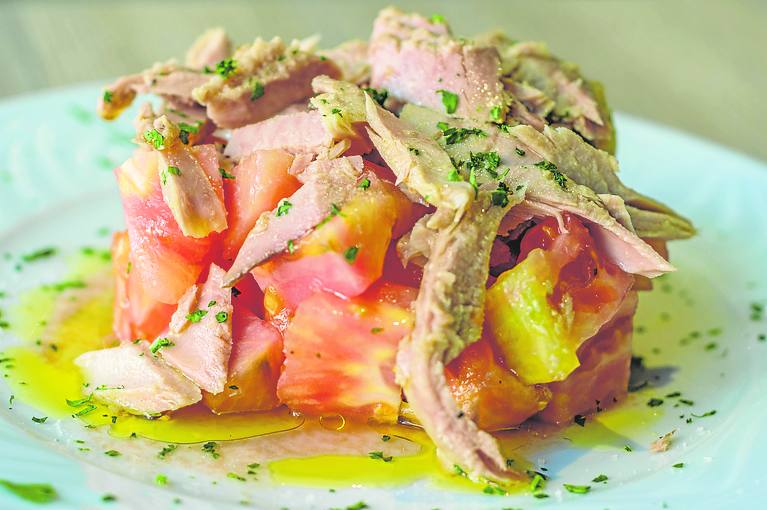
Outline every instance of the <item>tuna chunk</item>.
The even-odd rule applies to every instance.
[[[321,113],[323,122],[327,130],[336,141],[348,140],[350,144],[346,154],[363,154],[372,151],[372,146],[363,127],[366,121],[365,94],[362,90],[352,83],[336,80],[324,75],[314,78],[312,85],[314,92],[319,94],[310,100],[311,104]]]
[[[474,118],[485,121],[493,120],[491,112],[495,107],[505,109],[506,98],[499,74],[500,62],[497,50],[491,46],[478,46],[453,39],[443,23],[431,23],[419,15],[407,15],[395,8],[391,7],[381,11],[375,21],[369,49],[369,60],[371,64],[371,87],[386,89],[390,94],[403,101],[433,108],[440,111],[447,110],[442,100],[445,94],[457,95],[457,103],[453,113],[452,108],[447,112],[460,117]]]
[[[562,61],[552,55],[544,44],[532,42],[514,42],[503,34],[492,33],[480,36],[476,39],[482,43],[495,46],[500,53],[503,72],[503,79],[508,91],[516,96],[528,110],[545,119],[552,125],[571,128],[593,145],[610,153],[615,153],[615,138],[611,114],[606,102],[601,84],[584,78],[575,64]]]
[[[431,257],[425,268],[419,294],[415,304],[415,324],[413,332],[400,343],[397,358],[397,381],[402,386],[408,402],[426,431],[438,447],[440,457],[449,466],[458,465],[467,472],[472,479],[506,480],[520,478],[520,474],[509,470],[494,438],[478,428],[474,422],[460,411],[446,382],[444,367],[468,345],[479,339],[483,324],[485,285],[488,275],[490,250],[501,220],[505,215],[512,200],[519,201],[522,196],[510,197],[510,203],[503,207],[493,206],[489,194],[482,192],[459,221],[441,230],[434,241],[431,250]]]
[[[370,65],[367,59],[368,45],[367,41],[357,40],[349,40],[334,48],[326,50],[322,50],[320,53],[327,58],[331,59],[341,70],[341,79],[358,85],[369,82],[370,78]]]
[[[363,176],[363,163],[359,156],[354,157],[315,161],[299,176],[304,185],[287,199],[292,205],[287,214],[277,215],[277,209],[263,213],[245,240],[233,264],[224,278],[224,284],[230,286],[260,263],[288,248],[288,243],[307,234],[344,204],[357,188],[358,182]]]
[[[194,104],[191,91],[209,81],[209,76],[196,71],[181,68],[176,63],[171,63],[158,64],[138,74],[122,77],[112,84],[106,87],[98,102],[97,111],[101,117],[108,120],[112,120],[118,117],[122,111],[131,105],[137,94],[153,93],[186,104]]]
[[[217,63],[228,57],[231,53],[231,42],[225,32],[222,28],[214,28],[205,31],[201,36],[197,38],[186,54],[185,60],[185,64],[187,68],[202,70],[206,68],[214,68]]]
[[[225,155],[238,160],[257,150],[281,149],[294,154],[309,154],[316,155],[327,151],[333,142],[333,138],[326,128],[320,112],[316,111],[284,114],[276,116],[263,121],[238,128],[233,130],[225,151]]]
[[[473,190],[468,183],[450,179],[455,169],[448,155],[437,142],[414,129],[374,102],[370,97],[366,95],[366,114],[370,128],[369,133],[371,140],[396,177],[397,184],[402,186],[414,196],[437,206],[458,211],[460,215],[473,197]]]
[[[491,124],[462,119],[452,119],[431,109],[406,104],[399,118],[426,137],[438,139],[452,160],[459,163],[471,159],[471,154],[495,152],[499,157],[497,173],[503,173],[506,167],[536,164],[547,161],[553,163],[557,170],[569,178],[600,195],[617,195],[627,204],[622,213],[631,216],[632,227],[640,238],[678,239],[690,237],[694,233],[694,229],[688,220],[680,216],[668,207],[625,186],[618,176],[618,164],[614,157],[585,143],[582,138],[569,129],[546,127],[542,133],[529,126],[516,126],[502,130]],[[437,123],[444,123],[452,130],[471,130],[473,134],[451,140],[444,134],[449,132],[439,128]],[[476,176],[479,183],[493,181],[492,175],[481,173]],[[612,212],[621,213],[618,209]]]
[[[126,343],[118,347],[87,352],[76,358],[75,362],[82,370],[85,380],[90,384],[87,388],[96,399],[119,406],[133,413],[149,415],[175,410],[199,402],[202,397],[200,390],[196,385],[152,354],[147,342]]]
[[[193,95],[198,102],[206,106],[208,115],[219,127],[236,128],[269,118],[289,105],[312,96],[311,81],[315,76],[323,74],[340,78],[341,72],[333,62],[303,50],[297,42],[287,46],[277,37],[268,42],[259,38],[253,44],[240,47],[227,62],[229,71],[212,75],[207,83],[195,89]]]
[[[227,379],[229,360],[232,348],[231,318],[232,314],[231,291],[222,285],[224,270],[212,263],[207,280],[202,286],[194,285],[183,295],[171,320],[167,336],[156,340],[155,345],[168,344],[159,350],[160,355],[171,366],[177,369],[202,389],[213,394],[222,393]]]

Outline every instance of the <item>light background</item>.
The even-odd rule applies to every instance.
[[[403,8],[444,15],[457,33],[467,35],[497,27],[506,30],[513,38],[545,40],[557,55],[579,63],[587,76],[604,81],[611,107],[688,130],[767,160],[767,0],[518,0],[400,1]],[[367,38],[376,11],[392,1],[336,0],[262,1],[229,0],[137,1],[36,0],[18,1],[0,0],[0,97],[94,79],[106,79],[139,70],[172,56],[182,57],[187,46],[206,26],[224,26],[238,43],[250,41],[257,35],[293,38],[322,33],[324,47],[355,37]]]

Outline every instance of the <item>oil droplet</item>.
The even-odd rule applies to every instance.
[[[341,431],[345,427],[346,421],[344,417],[340,415],[336,414],[337,415],[326,415],[320,416],[319,421],[320,425],[325,428],[329,430],[336,431]]]

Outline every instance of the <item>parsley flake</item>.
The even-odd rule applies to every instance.
[[[602,474],[600,474],[591,481],[595,483],[605,482],[609,479],[608,478],[606,475]]]
[[[447,114],[452,114],[456,111],[458,103],[458,95],[449,91],[442,89],[440,89],[435,92],[441,95],[441,99],[444,106]]]
[[[384,455],[382,451],[373,451],[368,454],[371,459],[377,460],[381,460],[384,462],[391,462],[393,459],[393,457]]]
[[[219,171],[223,179],[236,179],[236,176],[227,172],[224,168],[219,168]]]
[[[219,323],[224,323],[227,321],[229,316],[227,312],[223,311],[222,312],[218,312],[215,316],[216,321]]]
[[[58,495],[56,491],[51,485],[47,484],[30,483],[30,484],[17,483],[0,479],[0,486],[2,486],[18,497],[27,501],[34,503],[48,503],[57,499]]]
[[[166,337],[157,338],[150,346],[150,353],[155,354],[162,349],[166,347],[173,347],[175,344]]]
[[[361,89],[372,97],[372,99],[382,106],[386,100],[388,96],[388,91],[385,89],[377,90],[374,88],[368,87]]]
[[[344,253],[344,258],[345,258],[347,262],[351,264],[355,262],[357,255],[359,251],[359,247],[355,246],[350,246],[352,247],[347,248]]]
[[[486,132],[478,128],[457,128],[449,126],[446,122],[438,122],[436,126],[442,133],[445,145],[451,145],[459,143],[463,141],[472,135],[483,137],[487,136]]]
[[[202,319],[202,318],[206,316],[208,312],[207,310],[203,310],[199,309],[187,315],[186,318],[189,322],[195,323],[199,323]]]
[[[144,132],[143,137],[145,141],[157,150],[163,149],[165,140],[164,136],[155,129],[152,129]]]
[[[288,214],[293,204],[286,199],[283,199],[279,204],[277,208],[276,215],[277,216],[283,216]]]
[[[370,187],[371,183],[370,179],[366,177],[362,179],[358,185],[358,188],[365,190],[366,190]]]
[[[113,98],[113,94],[114,93],[109,90],[105,90],[103,94],[103,102],[106,103],[111,103]]]
[[[227,79],[235,73],[237,68],[237,62],[233,59],[229,58],[221,61],[216,64],[215,72],[221,76],[225,79]]]
[[[563,486],[567,491],[576,494],[585,494],[590,491],[591,487],[587,485],[575,485],[564,483]]]
[[[253,80],[251,84],[251,90],[250,101],[256,101],[264,95],[264,85],[261,81]]]

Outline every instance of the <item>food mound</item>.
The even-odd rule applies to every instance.
[[[257,40],[233,50],[223,30],[209,30],[193,44],[183,65],[173,60],[121,79],[105,89],[98,108],[104,119],[114,119],[141,94],[153,93],[161,101],[143,104],[135,121],[137,150],[115,171],[128,229],[114,235],[112,249],[115,282],[114,329],[120,345],[86,353],[77,358],[93,397],[134,414],[153,416],[200,404],[219,414],[270,410],[283,406],[307,416],[340,415],[349,420],[415,424],[427,431],[444,461],[476,479],[511,481],[520,475],[504,461],[492,433],[532,419],[561,424],[614,403],[626,394],[637,291],[651,289],[650,279],[675,269],[667,260],[666,241],[692,236],[693,226],[666,206],[625,186],[618,177],[613,126],[600,84],[583,78],[575,65],[558,60],[540,43],[518,42],[496,33],[468,39],[454,36],[441,16],[427,18],[388,7],[377,15],[369,41],[351,41],[331,50],[315,50],[313,41]]]

